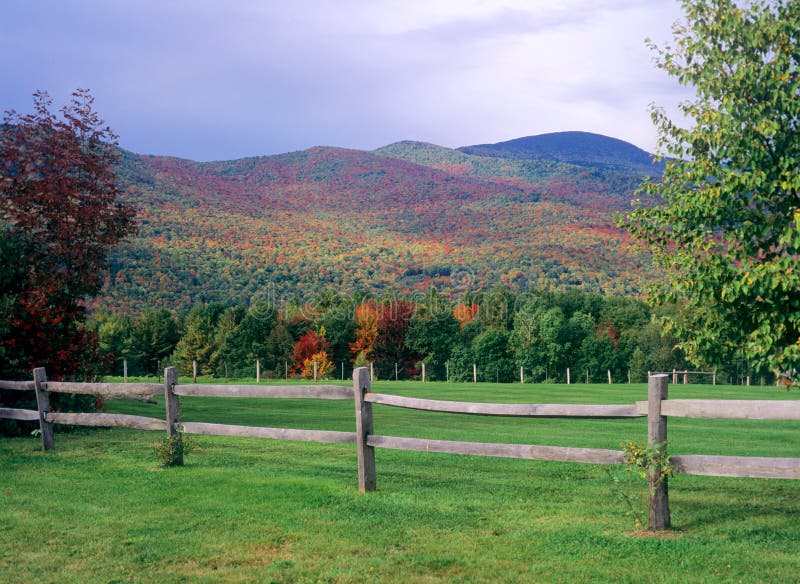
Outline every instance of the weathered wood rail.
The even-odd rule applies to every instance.
[[[298,385],[290,386],[197,384],[179,385],[175,368],[165,369],[164,384],[142,383],[94,383],[48,382],[43,368],[34,369],[33,381],[0,381],[0,389],[15,391],[36,391],[37,410],[0,408],[0,418],[39,422],[43,450],[54,449],[53,424],[117,427],[166,432],[179,441],[183,433],[192,434],[248,437],[326,443],[356,443],[359,491],[366,492],[376,490],[375,448],[413,451],[597,464],[619,464],[625,462],[625,453],[621,450],[440,440],[378,435],[374,429],[373,404],[441,413],[487,416],[542,418],[584,418],[603,419],[648,417],[648,445],[666,451],[668,417],[800,421],[800,400],[727,400],[667,399],[668,374],[652,375],[649,380],[647,400],[628,405],[540,404],[505,404],[458,402],[413,398],[371,392],[371,377],[367,367],[354,370],[352,388],[335,385]],[[259,427],[182,421],[180,411],[180,397],[200,397],[266,398],[353,400],[355,405],[355,432]],[[709,476],[800,479],[800,458],[745,457],[708,455],[675,455],[670,457],[676,473]],[[49,393],[95,394],[112,397],[136,397],[165,395],[166,419],[107,413],[66,413],[50,411]],[[652,529],[664,529],[670,526],[667,482],[651,473],[650,525]]]

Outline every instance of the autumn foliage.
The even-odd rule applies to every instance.
[[[356,338],[354,342],[350,344],[351,353],[355,356],[362,354],[369,361],[374,360],[374,352],[375,346],[378,336],[378,312],[376,303],[372,300],[362,302],[355,310],[354,316],[355,324],[355,334]]]
[[[45,92],[34,93],[34,112],[23,116],[13,111],[7,112],[0,137],[0,236],[4,242],[0,264],[4,273],[17,272],[12,280],[0,279],[0,296],[8,306],[0,336],[0,373],[4,376],[29,376],[31,367],[46,366],[49,377],[88,375],[99,358],[95,336],[84,328],[84,299],[97,293],[101,286],[109,250],[121,239],[135,230],[133,208],[117,202],[118,190],[114,166],[117,160],[116,137],[92,109],[93,99],[87,90],[77,90],[58,116],[50,111],[52,101]]]
[[[466,304],[462,303],[456,304],[453,308],[453,316],[458,320],[462,327],[471,321],[478,313],[479,305],[474,302]]]
[[[315,358],[319,359],[322,353],[327,361],[327,353],[329,349],[329,342],[321,335],[313,330],[309,330],[300,337],[293,347],[292,363],[294,364],[293,369],[296,374],[306,377],[306,368],[311,367],[313,378],[313,361]]]

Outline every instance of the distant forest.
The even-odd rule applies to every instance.
[[[315,361],[318,378],[349,377],[353,367],[372,365],[378,379],[420,379],[423,362],[428,380],[473,381],[473,364],[479,381],[519,382],[521,367],[525,382],[566,382],[569,367],[572,382],[606,382],[609,370],[614,382],[645,381],[648,371],[670,371],[687,367],[684,357],[669,335],[663,337],[656,317],[644,302],[631,298],[603,296],[582,291],[514,293],[499,285],[485,293],[467,294],[455,302],[431,289],[422,295],[373,297],[362,292],[348,295],[329,290],[302,304],[255,297],[249,305],[197,304],[188,311],[175,314],[165,309],[145,311],[135,319],[100,310],[92,315],[88,325],[98,333],[101,348],[109,360],[109,373],[122,375],[123,361],[127,360],[129,375],[154,375],[167,364],[177,364],[182,375],[191,375],[196,361],[199,375],[221,377],[254,377],[258,360],[263,378],[312,377]],[[721,381],[741,382],[748,373],[746,363],[735,361],[716,373]]]

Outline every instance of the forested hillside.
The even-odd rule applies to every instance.
[[[417,142],[402,142],[371,152],[333,148],[316,148],[288,154],[209,163],[124,153],[119,171],[125,187],[125,198],[139,208],[140,234],[115,250],[106,286],[92,306],[135,315],[149,308],[187,309],[198,302],[248,303],[256,295],[305,298],[325,287],[347,292],[358,290],[378,294],[391,290],[408,294],[433,286],[445,293],[486,290],[498,282],[515,291],[577,287],[596,292],[623,294],[637,293],[648,261],[613,224],[613,213],[628,208],[639,179],[638,173],[550,160],[480,156]]]

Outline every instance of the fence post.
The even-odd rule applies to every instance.
[[[570,368],[568,367],[566,371],[566,377],[568,386],[569,385],[571,384],[570,373]]]
[[[524,384],[524,372],[523,367],[520,367],[520,383],[523,384]]]
[[[426,380],[426,366],[424,362],[422,364],[422,382],[424,383]]]
[[[611,369],[607,370],[608,384],[612,384],[612,378],[610,370]]]
[[[314,360],[313,363],[313,374],[314,382],[318,382],[318,365],[316,360]]]
[[[33,373],[39,419],[39,423],[42,446],[43,451],[53,450],[55,448],[54,444],[53,423],[46,421],[46,415],[50,410],[49,393],[47,389],[47,380],[45,368],[34,368]]]
[[[128,364],[127,359],[123,359],[123,371],[124,383],[128,383]]]
[[[668,398],[668,376],[664,374],[650,376],[648,383],[648,448],[656,447],[662,452],[662,456],[666,456],[667,426],[667,417],[661,415],[661,402]],[[651,468],[649,472],[649,509],[648,522],[650,530],[667,530],[671,525],[668,496],[668,477],[661,477],[659,468]]]
[[[174,387],[178,381],[177,371],[175,367],[169,367],[164,370],[165,399],[166,411],[167,431],[169,439],[175,439],[179,442],[183,439],[179,429],[180,419],[180,405],[179,396],[174,393]],[[183,455],[175,456],[175,465],[179,466],[183,465]],[[181,452],[182,448],[177,450]]]
[[[193,383],[197,383],[197,361],[193,359],[192,363],[193,377]]]
[[[376,476],[374,447],[367,445],[367,437],[373,433],[373,427],[372,404],[364,401],[364,394],[370,391],[371,387],[370,371],[365,367],[355,368],[353,375],[354,385],[354,395],[356,419],[356,438],[358,465],[358,477],[359,491],[363,493],[376,490]]]
[[[477,383],[477,368],[476,364],[473,364],[473,383]]]
[[[256,383],[260,383],[260,360],[257,359],[256,362]]]

